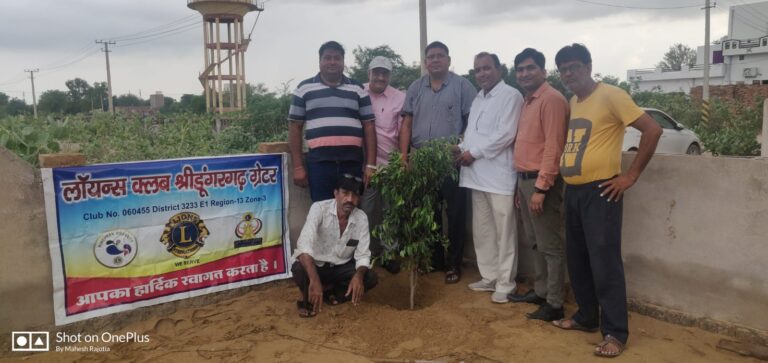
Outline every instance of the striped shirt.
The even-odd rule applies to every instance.
[[[309,150],[306,161],[363,161],[363,133],[362,122],[372,122],[375,118],[367,91],[356,81],[343,76],[340,86],[331,87],[323,83],[319,73],[315,77],[302,81],[293,93],[288,119],[294,122],[305,122],[305,136]]]

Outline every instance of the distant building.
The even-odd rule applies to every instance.
[[[150,108],[153,109],[159,109],[163,107],[164,105],[164,96],[161,91],[157,91],[155,94],[151,95],[149,100],[150,102]]]
[[[762,2],[733,6],[729,10],[729,20],[728,35],[711,45],[710,85],[768,84],[768,2]],[[704,46],[698,46],[696,64],[692,67],[683,64],[681,71],[664,70],[660,68],[650,69],[632,69],[627,71],[627,78],[629,82],[637,86],[640,91],[646,91],[658,89],[664,92],[680,92],[689,93],[691,88],[703,85]]]

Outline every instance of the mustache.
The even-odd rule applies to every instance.
[[[357,206],[353,203],[349,202],[345,203],[343,203],[343,207],[344,206],[356,207]]]

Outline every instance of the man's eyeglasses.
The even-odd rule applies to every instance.
[[[447,55],[442,53],[435,53],[437,54],[432,54],[426,57],[427,60],[437,60],[442,59],[447,57]]]
[[[565,67],[562,67],[558,68],[559,73],[562,75],[562,74],[571,73],[571,74],[576,72],[581,69],[585,65],[581,63],[574,63],[569,66]]]
[[[351,179],[359,183],[361,183],[363,182],[362,178],[355,176],[354,176],[350,174],[347,173],[343,174],[343,177],[347,179]]]

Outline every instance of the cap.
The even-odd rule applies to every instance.
[[[389,70],[387,71],[391,71],[393,67],[392,63],[388,58],[381,56],[376,56],[369,64],[369,65],[368,69],[371,70],[375,68],[383,68]]]

